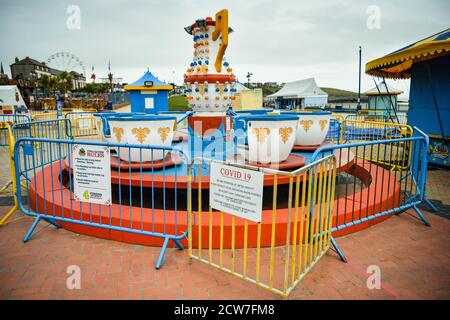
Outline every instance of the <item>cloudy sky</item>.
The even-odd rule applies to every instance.
[[[82,61],[89,74],[93,65],[98,77],[106,77],[109,59],[114,74],[123,78],[124,83],[134,81],[148,68],[161,79],[181,83],[183,74],[192,56],[192,39],[183,29],[197,18],[211,16],[221,8],[229,8],[230,25],[235,31],[230,37],[226,55],[240,81],[244,82],[247,72],[253,72],[252,81],[269,81],[286,82],[315,76],[318,85],[357,91],[358,79],[358,45],[363,47],[363,65],[372,59],[388,53],[412,42],[450,27],[450,0],[363,0],[357,1],[319,0],[287,0],[283,1],[267,0],[224,1],[204,0],[127,0],[50,1],[0,0],[0,59],[7,73],[16,56],[20,58],[27,56],[43,61],[53,54],[62,51],[73,53]],[[369,89],[375,85],[370,77],[363,75],[362,90]],[[78,21],[71,9],[73,5],[79,7],[79,29],[74,21]],[[406,89],[406,82],[391,82],[395,86]]]

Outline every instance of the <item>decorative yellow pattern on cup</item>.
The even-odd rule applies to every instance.
[[[168,127],[164,127],[162,128],[158,128],[158,133],[160,136],[162,140],[162,142],[166,142],[165,141],[167,138],[168,133],[170,132],[170,128]]]
[[[267,137],[270,133],[270,129],[268,128],[253,128],[252,132],[255,136],[256,134],[257,142],[260,143],[264,142],[266,135]]]
[[[299,122],[302,126],[306,133],[307,132],[308,132],[310,128],[314,122],[311,120],[300,120]]]
[[[134,134],[139,142],[142,144],[145,140],[145,139],[149,133],[150,135],[150,129],[148,128],[132,128],[132,134]]]
[[[288,127],[284,128],[279,128],[279,133],[282,139],[283,143],[286,143],[290,135],[293,132],[293,128],[291,127]]]
[[[114,127],[113,129],[113,133],[114,133],[118,142],[121,142],[122,137],[124,133],[124,129],[119,127]]]
[[[324,131],[326,126],[328,122],[328,120],[319,120],[320,128],[321,126],[321,131]]]

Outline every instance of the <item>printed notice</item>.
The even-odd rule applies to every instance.
[[[210,206],[214,209],[256,222],[261,222],[263,190],[263,183],[264,175],[262,172],[245,169],[217,163],[211,163],[210,172]]]
[[[73,171],[74,193],[75,200],[99,204],[110,205],[111,203],[111,194],[110,155],[109,148],[104,146],[77,145],[73,145],[72,150],[72,163]]]

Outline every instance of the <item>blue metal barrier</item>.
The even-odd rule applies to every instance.
[[[17,123],[13,125],[12,130],[14,141],[24,138],[49,139],[73,139],[72,130],[72,125],[70,119],[61,119],[47,120],[23,123]],[[58,154],[58,150],[45,150],[39,142],[28,145],[28,152],[39,152],[39,156],[34,159],[36,166],[45,165],[57,160],[59,160],[58,156],[63,158],[67,156],[67,154]],[[23,162],[16,162],[16,166],[23,170],[24,164]]]
[[[53,139],[22,138],[15,142],[14,160],[25,165],[16,167],[16,178],[24,176],[29,182],[24,190],[18,190],[19,208],[25,214],[36,218],[24,238],[24,243],[29,240],[39,221],[44,220],[58,228],[61,222],[140,235],[160,238],[164,240],[156,266],[157,270],[161,267],[169,242],[172,241],[179,249],[183,249],[181,242],[187,235],[187,166],[189,160],[182,150],[172,147],[110,143]],[[95,204],[74,199],[74,185],[72,148],[76,145],[81,145],[86,148],[98,146],[117,150],[117,156],[111,154],[111,204]],[[165,160],[170,156],[173,161],[172,165],[164,164],[158,168],[146,166],[145,156],[154,159],[159,151]],[[132,154],[137,152],[141,161],[131,163],[121,159],[121,155]],[[39,161],[42,150],[48,150],[52,158],[46,163]],[[177,187],[186,184],[186,191]],[[41,149],[34,148],[34,144],[39,144]]]
[[[408,209],[413,208],[421,220],[429,227],[430,223],[417,207],[424,199],[428,160],[427,156],[429,143],[427,136],[417,128],[414,128],[415,136],[407,138],[403,138],[324,146],[314,152],[311,161],[314,161],[334,153],[338,160],[337,166],[341,167],[342,163],[349,163],[353,159],[353,165],[345,171],[338,174],[338,181],[345,181],[345,189],[341,188],[342,194],[337,198],[344,198],[343,203],[337,201],[335,205],[336,212],[345,212],[344,216],[339,218],[336,213],[333,230],[334,232],[392,214],[400,214]],[[393,198],[391,205],[381,203],[376,199],[386,194]],[[353,196],[357,190],[363,190],[369,187],[373,188],[371,192],[367,192],[367,197],[363,198],[363,193],[359,192],[361,198],[357,199]],[[357,172],[366,170],[370,177],[364,181],[357,177]],[[344,262],[345,258],[334,240],[332,242]],[[345,206],[344,210],[340,210],[340,206]],[[346,209],[351,205],[351,210]]]
[[[329,129],[326,136],[326,141],[334,142],[335,143],[339,143],[340,139],[341,131],[341,127],[342,125],[340,121],[336,119],[330,119],[330,122]]]

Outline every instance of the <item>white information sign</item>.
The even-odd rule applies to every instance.
[[[213,162],[210,167],[210,206],[214,209],[236,216],[256,222],[261,222],[263,191],[263,183],[264,175],[262,172],[245,169]]]
[[[78,145],[73,145],[72,150],[72,164],[73,170],[74,196],[76,200],[80,201],[107,205],[111,205],[111,194],[110,155],[109,148],[104,146]]]

